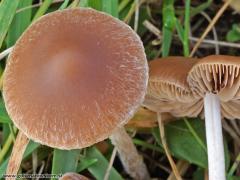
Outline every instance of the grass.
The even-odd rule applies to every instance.
[[[161,56],[163,57],[176,55],[181,56],[189,56],[194,44],[189,38],[190,35],[199,38],[206,29],[208,24],[200,14],[201,11],[205,11],[210,17],[214,17],[220,7],[222,7],[223,3],[211,0],[203,1],[198,0],[194,1],[165,0],[160,3],[156,1],[137,0],[64,0],[56,2],[53,0],[44,0],[42,4],[37,5],[38,1],[28,0],[0,0],[0,53],[13,46],[17,40],[28,26],[33,22],[45,14],[53,11],[76,7],[90,7],[110,14],[115,17],[119,18],[129,24],[132,28],[137,27],[137,31],[143,41],[147,56],[149,60]],[[100,180],[104,178],[111,156],[113,147],[107,139],[105,142],[80,150],[74,150],[68,151],[49,148],[33,142],[30,142],[25,153],[21,168],[22,173],[32,172],[33,151],[37,158],[37,173],[43,168],[42,174],[48,173],[59,174],[71,171],[83,174],[91,178]],[[197,180],[197,177],[204,177],[204,172],[207,168],[207,161],[205,136],[203,122],[198,119],[187,119],[185,118],[166,125],[166,135],[169,147],[175,161],[186,160],[189,164],[189,168],[181,175],[186,178]],[[133,141],[143,156],[152,177],[166,179],[171,173],[170,167],[166,159],[159,136],[157,127],[137,129],[138,128],[128,130],[138,131]],[[12,146],[14,142],[15,129],[5,109],[2,98],[1,97],[0,110],[0,176],[2,177],[6,169]],[[222,20],[217,22],[216,27],[218,34],[218,39],[225,43],[220,48],[221,53],[232,55],[240,55],[237,44],[227,41],[227,35],[232,31],[232,27],[238,26],[239,14],[231,14],[232,10],[228,9],[224,17],[220,16]],[[240,149],[239,145],[226,129],[225,134],[226,154],[228,179],[240,179],[239,156]],[[122,167],[118,158],[116,158],[110,172],[109,179],[114,180],[129,178]],[[203,43],[195,50],[195,56],[202,57],[214,53],[214,39],[212,44],[207,43]],[[142,25],[147,19],[153,26],[161,32],[160,36],[156,36],[152,27]],[[7,58],[2,59],[0,69],[2,75]],[[240,138],[239,132],[230,124],[230,128]],[[240,33],[234,33],[234,39],[240,39]],[[137,2],[139,7],[139,14],[135,14]],[[205,38],[212,39],[211,33]],[[240,123],[236,122],[238,128],[240,129]]]

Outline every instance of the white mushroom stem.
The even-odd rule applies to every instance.
[[[27,146],[29,142],[29,138],[26,136],[20,131],[19,131],[15,142],[13,147],[11,155],[9,160],[7,169],[6,174],[7,175],[14,175],[14,177],[10,177],[10,176],[6,178],[6,180],[11,179],[11,180],[16,179],[16,176],[20,167],[23,156],[24,153]]]
[[[205,115],[206,137],[207,141],[208,157],[208,162],[209,180],[224,180],[226,179],[225,172],[225,164],[224,151],[223,140],[222,129],[221,120],[220,103],[219,99],[217,95],[211,93],[207,93],[204,98],[204,109]]]
[[[133,143],[131,138],[125,130],[124,128],[120,128],[116,130],[110,138],[112,142],[112,143],[117,149],[118,154],[123,166],[126,171],[132,178],[140,180],[149,180],[150,178],[148,171],[145,164],[144,164],[142,156],[139,155],[137,150],[134,144]]]

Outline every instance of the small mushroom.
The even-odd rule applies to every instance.
[[[176,117],[180,117],[184,116],[193,117],[197,116],[200,112],[202,108],[203,104],[198,97],[193,94],[187,82],[187,76],[189,71],[197,61],[193,58],[175,57],[168,57],[166,58],[158,59],[151,61],[149,65],[150,69],[149,76],[149,81],[147,93],[143,105],[153,111],[157,112],[158,116],[158,120],[162,142],[164,148],[175,175],[177,179],[180,179],[180,175],[172,159],[167,146],[167,143],[165,142],[163,121],[161,117],[163,113],[170,113]]]
[[[147,92],[143,105],[154,112],[158,112],[162,113],[167,112],[172,114],[173,116],[178,117],[188,116],[189,117],[196,117],[200,113],[202,105],[199,101],[199,97],[193,94],[188,84],[187,80],[187,76],[189,71],[198,60],[192,58],[176,57],[168,57],[154,60],[149,63],[149,80]]]
[[[239,107],[240,101],[240,77],[239,73],[240,69],[240,61],[239,57],[214,55],[213,56],[209,56],[202,59],[196,64],[193,67],[189,73],[188,77],[188,81],[193,91],[204,100],[204,109],[205,117],[206,135],[207,141],[208,157],[209,179],[212,180],[226,180],[225,172],[225,168],[224,151],[222,130],[221,119],[224,117],[231,119],[240,118],[240,112],[235,107]],[[222,118],[220,117],[222,112]]]
[[[82,175],[76,173],[70,172],[69,173],[65,173],[61,178],[58,179],[60,180],[90,180],[90,179]]]
[[[117,129],[123,126],[134,114],[143,100],[147,86],[148,72],[147,60],[144,52],[144,48],[140,39],[134,31],[127,25],[121,21],[106,14],[92,9],[76,8],[50,13],[42,17],[31,25],[23,34],[17,42],[8,60],[5,71],[3,82],[3,95],[6,105],[7,110],[11,118],[20,131],[18,139],[25,139],[26,144],[28,138],[45,145],[56,148],[63,149],[77,149],[86,147],[103,140],[109,137]],[[16,174],[21,162],[15,162],[11,157],[7,173]],[[24,149],[22,148],[18,156],[22,156]],[[14,153],[20,150],[13,148]],[[146,165],[139,165],[142,167]],[[16,144],[21,142],[17,141]]]

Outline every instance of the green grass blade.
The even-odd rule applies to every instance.
[[[77,168],[77,164],[79,159],[80,151],[81,150],[66,150],[54,149],[53,161],[52,166],[52,174],[63,174],[67,172],[76,172]]]
[[[12,22],[8,32],[7,39],[7,46],[10,47],[14,45],[16,41],[23,32],[31,22],[31,17],[32,9],[30,8],[26,10],[18,13],[19,14],[16,14]],[[32,0],[24,0],[19,2],[18,9],[20,9],[31,5],[32,4]]]
[[[110,14],[115,17],[118,17],[118,0],[102,0],[102,11],[106,12],[106,13]]]
[[[162,30],[163,34],[162,49],[162,56],[165,57],[169,55],[170,48],[172,40],[173,31],[175,26],[175,19],[174,4],[174,0],[170,0],[166,1],[163,1],[163,26]]]
[[[40,146],[41,145],[32,141],[30,141],[23,156],[23,159],[30,155],[32,152]],[[6,171],[7,166],[9,159],[8,157],[0,166],[0,177],[1,179],[3,175]]]
[[[2,139],[1,146],[3,146],[6,141],[8,137],[11,132],[10,131],[9,124],[8,123],[4,123],[3,125],[2,123],[2,130],[3,128],[2,133]]]
[[[184,30],[181,24],[177,18],[176,21],[176,29],[180,39],[183,45],[184,41]]]
[[[195,139],[199,144],[205,151],[207,154],[207,149],[206,145],[198,135],[197,133],[187,119],[188,118],[183,118],[184,121],[189,130]]]
[[[169,149],[173,156],[177,157],[178,158],[186,160],[189,162],[204,168],[208,167],[207,166],[207,154],[204,148],[202,147],[189,130],[184,121],[180,120],[166,124],[165,127],[165,134]],[[202,142],[205,142],[205,138],[204,123],[198,119],[193,119],[188,121],[191,125],[196,131],[197,136],[201,139]],[[154,128],[153,130],[153,134],[156,139],[156,140],[160,146],[162,146],[160,137],[159,132],[159,128]]]
[[[98,159],[86,159],[82,158],[80,163],[79,163],[77,168],[77,172],[80,172],[88,168],[92,165],[98,162]]]
[[[69,1],[70,0],[65,0],[60,7],[59,10],[63,10],[63,9],[67,8]]]
[[[169,123],[165,125],[165,133],[168,146],[172,155],[178,158],[186,160],[198,166],[203,168],[207,168],[207,154],[206,150],[205,129],[204,122],[199,119],[189,119],[187,123],[181,120],[176,121]],[[225,137],[224,139],[224,145],[225,155],[226,169],[227,167],[228,169],[230,160],[229,159],[229,153]],[[161,147],[161,142],[158,128],[154,128],[153,130],[153,134],[156,139],[156,140]]]
[[[10,117],[8,116],[4,103],[2,99],[0,99],[0,123],[11,123]]]
[[[233,177],[234,172],[236,171],[238,166],[240,162],[240,153],[239,153],[236,159],[230,169],[227,175],[227,176],[229,179],[232,175]]]
[[[163,34],[162,49],[162,57],[165,57],[169,55],[170,47],[171,45],[173,32],[170,30],[166,28],[163,28]]]
[[[162,153],[164,152],[164,149],[161,147],[157,145],[150,144],[146,142],[139,139],[133,139],[134,144],[138,145],[151,150]]]
[[[33,21],[34,21],[46,13],[46,12],[50,6],[53,0],[45,0],[36,13],[33,19]]]
[[[118,12],[120,13],[131,1],[132,0],[122,0],[119,5],[118,8]]]
[[[20,0],[4,0],[0,2],[0,49],[2,45],[2,44],[7,33],[11,23],[13,19],[17,8]]]
[[[189,39],[190,23],[190,6],[191,0],[186,0],[185,3],[185,12],[184,27],[184,39],[183,44],[184,52],[184,56],[187,57],[189,56]]]
[[[79,4],[80,7],[88,7],[89,5],[89,0],[81,0]]]
[[[80,159],[81,162],[83,158],[85,160],[97,159],[98,161],[99,162],[95,163],[88,168],[88,170],[97,180],[101,180],[105,178],[104,177],[106,171],[108,167],[109,162],[107,160],[95,147],[91,147],[87,149],[86,156],[81,158]],[[109,180],[123,180],[123,179],[119,173],[113,168],[112,168],[110,172]]]
[[[67,7],[70,8],[75,8],[79,6],[79,1],[81,0],[73,0],[72,3]]]
[[[102,5],[101,0],[89,0],[88,2],[88,6],[100,11],[101,11],[102,7]]]

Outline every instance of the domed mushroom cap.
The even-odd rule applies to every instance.
[[[177,100],[181,102],[185,102],[190,101],[192,100],[193,94],[192,94],[186,79],[189,71],[196,62],[196,60],[191,58],[177,57],[168,57],[166,58],[158,59],[154,60],[149,63],[149,77],[148,90],[148,94],[152,94],[151,95],[162,99],[166,98],[168,100]]]
[[[90,179],[82,175],[75,173],[66,173],[60,178],[58,179],[61,180],[88,180]]]
[[[150,67],[149,80],[147,94],[145,98],[144,105],[148,108],[154,111],[169,112],[175,116],[197,116],[199,113],[199,108],[202,107],[202,101],[199,101],[199,97],[197,94],[193,94],[188,84],[187,79],[188,72],[197,61],[196,59],[180,57],[166,57],[168,58],[157,59],[150,62],[149,67]]]
[[[233,115],[239,118],[240,116],[240,112],[237,112],[234,107],[233,104],[237,105],[238,108],[240,108],[239,104],[240,96],[240,77],[239,73],[240,69],[240,58],[238,57],[218,55],[212,55],[202,59],[193,67],[189,73],[188,77],[188,81],[192,89],[202,97],[207,93],[213,93],[218,95],[220,99],[222,108],[222,112],[224,116],[228,118],[233,119]]]
[[[44,16],[30,26],[17,42],[8,60],[3,81],[3,94],[7,110],[15,125],[26,134],[29,138],[46,145],[64,149],[82,148],[91,145],[108,137],[114,130],[118,126],[125,124],[134,113],[143,100],[146,90],[148,75],[148,68],[143,46],[141,40],[137,35],[129,26],[118,20],[106,14],[98,12],[92,9],[82,9],[78,8],[54,12]]]

